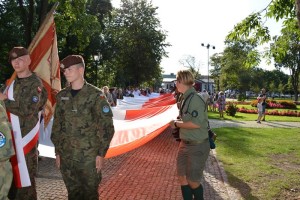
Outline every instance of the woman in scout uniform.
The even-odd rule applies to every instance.
[[[187,70],[182,70],[177,73],[176,86],[179,92],[183,93],[183,99],[181,103],[179,115],[180,115],[180,120],[172,120],[170,124],[172,128],[180,128],[180,137],[181,141],[179,146],[177,158],[177,174],[181,185],[182,195],[185,200],[190,200],[194,199],[198,200],[203,199],[203,188],[200,182],[202,178],[206,160],[208,157],[210,149],[208,137],[208,131],[207,127],[208,123],[206,98],[205,100],[201,95],[197,93],[193,86],[194,84],[194,78],[191,72]]]

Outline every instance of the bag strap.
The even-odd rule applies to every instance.
[[[207,109],[207,103],[205,103],[205,102],[202,97],[203,96],[198,95],[204,104],[205,106],[205,108],[204,113]],[[210,129],[209,119],[208,122],[207,128]]]
[[[196,92],[192,92],[191,95],[190,93],[186,99],[184,99],[183,103],[180,108],[180,116],[182,116],[182,109],[183,109],[185,105],[187,100],[189,99],[189,103],[187,109],[188,110],[190,103],[190,102],[193,97],[195,93]],[[204,108],[205,106],[204,112],[208,111],[207,110],[207,103],[205,103],[205,102],[202,97],[202,96],[197,94],[196,96],[198,96],[204,104],[205,105]],[[210,125],[208,120],[208,129],[210,129]]]
[[[184,99],[182,104],[180,108],[180,116],[182,116],[183,112],[182,111],[185,105],[187,100],[189,100],[189,103],[187,109],[188,110],[192,97],[194,96],[194,92],[193,92],[189,94],[186,99]]]

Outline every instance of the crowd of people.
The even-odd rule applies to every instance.
[[[69,84],[56,95],[56,105],[52,130],[51,139],[55,147],[56,165],[60,170],[68,192],[68,199],[99,199],[98,188],[101,181],[104,159],[114,134],[113,114],[111,107],[117,105],[117,100],[126,97],[149,96],[154,92],[152,88],[141,89],[137,87],[124,89],[105,86],[100,89],[87,82],[84,78],[85,64],[83,57],[79,55],[69,55],[61,61],[61,69],[66,79]],[[37,199],[35,177],[37,172],[38,154],[37,148],[38,142],[38,133],[41,116],[47,100],[47,92],[40,78],[28,68],[31,62],[28,50],[23,47],[14,47],[9,53],[9,60],[17,76],[12,82],[0,90],[0,147],[1,151],[0,156],[0,180],[5,182],[0,182],[0,199],[11,199],[33,200]],[[180,143],[177,158],[177,173],[181,188],[183,199],[203,199],[203,187],[200,182],[203,176],[203,172],[210,149],[208,137],[208,111],[219,111],[220,118],[224,118],[224,114],[226,103],[226,98],[223,91],[212,93],[205,91],[197,92],[194,87],[194,78],[189,70],[181,70],[177,73],[174,90],[179,112],[176,120],[170,121],[170,126],[177,129]],[[258,117],[257,122],[263,121],[265,116],[266,95],[264,88],[258,98]],[[28,143],[24,142],[25,137],[30,138]],[[166,93],[161,88],[158,93]]]
[[[166,93],[166,91],[161,88],[158,89],[158,91],[154,91],[153,88],[147,88],[129,87],[124,89],[120,88],[114,87],[109,88],[108,86],[104,86],[102,89],[111,106],[113,106],[113,107],[117,105],[117,99],[122,99],[125,97],[134,97],[143,96],[148,97],[154,92],[161,93],[159,94]]]

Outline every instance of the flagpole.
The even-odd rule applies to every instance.
[[[43,31],[44,28],[58,6],[59,4],[59,2],[56,2],[51,9],[47,14],[43,22],[39,28],[37,33],[35,35],[28,48],[29,53],[31,53],[32,49],[36,43],[39,36]],[[15,71],[14,72],[11,77],[7,82],[6,88],[5,89],[3,93],[7,93],[6,92],[8,88],[15,79],[17,75]]]

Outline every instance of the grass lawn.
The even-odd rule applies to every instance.
[[[256,200],[261,199],[265,200],[278,199],[300,199],[300,147],[299,143],[300,139],[300,129],[296,128],[291,129],[279,128],[219,128],[213,130],[217,133],[218,137],[216,142],[217,146],[217,158],[223,163],[230,185],[238,189],[245,200]],[[267,116],[268,120],[272,116]]]

